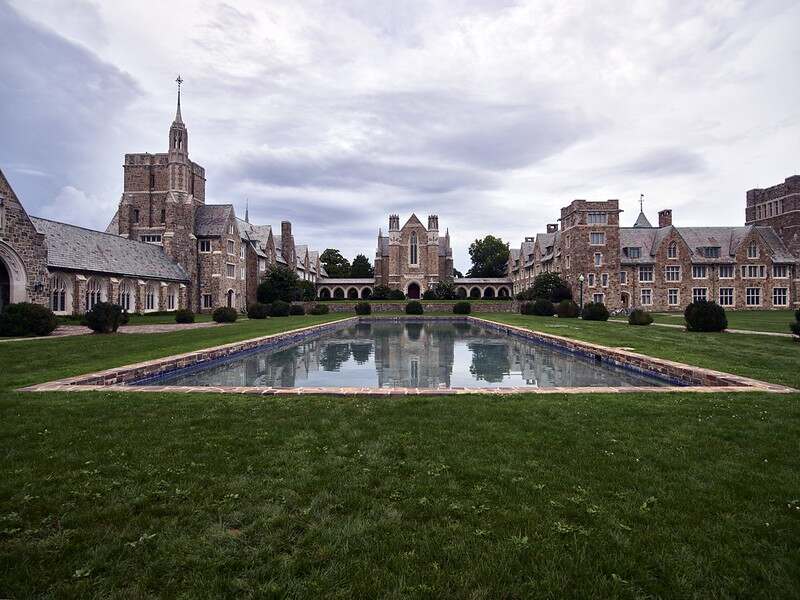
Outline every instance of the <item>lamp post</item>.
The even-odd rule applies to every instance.
[[[583,305],[583,289],[584,279],[585,279],[583,274],[579,274],[578,280],[580,284],[580,307],[582,311]]]

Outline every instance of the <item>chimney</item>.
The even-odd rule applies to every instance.
[[[294,268],[295,264],[294,239],[293,241],[291,221],[281,221],[281,249],[284,259],[290,268]]]
[[[528,236],[524,238],[524,240],[525,242],[530,243],[535,242],[535,237],[531,236]]]
[[[399,216],[395,214],[389,216],[389,231],[398,231],[399,229]]]
[[[658,216],[659,227],[661,228],[671,226],[672,224],[672,213],[671,209],[666,209],[659,211]]]
[[[558,224],[547,224],[547,233],[554,233],[558,231]]]

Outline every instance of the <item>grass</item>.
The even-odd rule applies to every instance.
[[[754,310],[752,311],[727,311],[728,327],[732,329],[782,333],[787,334],[791,333],[788,325],[795,320],[793,310]],[[654,321],[658,323],[679,324],[684,326],[685,322],[682,313],[653,313]]]
[[[734,394],[637,394],[560,396],[376,398],[271,397],[160,394],[23,394],[10,391],[18,386],[337,318],[332,315],[241,322],[223,327],[152,335],[125,335],[18,342],[0,347],[0,430],[3,452],[0,464],[0,597],[117,598],[187,597],[404,598],[695,597],[794,597],[800,584],[800,476],[796,446],[800,435],[800,395]],[[668,329],[573,321],[555,332],[638,347],[641,352],[684,353],[688,362],[700,359],[704,342],[714,351],[747,336],[694,335]],[[799,377],[776,372],[798,364],[796,349],[774,345],[771,379]],[[517,317],[533,329],[552,327],[545,319]],[[732,366],[733,348],[716,365]]]
[[[130,313],[128,325],[144,325],[167,324],[175,324],[175,317],[174,313],[170,314],[144,314]],[[67,317],[57,317],[60,323],[66,325],[80,325],[81,321],[81,317],[69,316]],[[195,322],[211,322],[211,315],[203,313],[195,313]]]

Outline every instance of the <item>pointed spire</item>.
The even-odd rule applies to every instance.
[[[178,85],[177,106],[176,116],[174,123],[182,123],[181,108],[180,98],[181,90],[181,85],[183,81],[179,74],[176,80],[175,80]]]
[[[246,199],[245,221],[247,223],[249,223],[249,199]]]

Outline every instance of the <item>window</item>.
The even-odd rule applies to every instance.
[[[641,247],[624,247],[623,250],[623,254],[628,258],[632,259],[636,259],[640,258],[641,254]]]
[[[210,253],[211,251],[211,241],[209,240],[199,240],[199,252],[204,253]]]
[[[773,306],[788,306],[788,288],[773,288]]]
[[[788,278],[788,265],[773,265],[773,278]]]
[[[55,273],[50,280],[50,300],[51,298],[50,307],[53,312],[67,312],[67,285],[64,276]]]
[[[142,242],[153,244],[162,244],[162,236],[159,234],[150,234],[148,235],[143,235],[139,237]]]
[[[235,265],[227,262],[226,267],[226,276],[229,278],[235,278],[236,274]]]
[[[246,246],[243,242],[240,247],[240,259],[244,260],[246,256]]]
[[[619,275],[620,275],[620,281],[621,285],[627,285],[627,272],[625,271],[621,271]]]
[[[681,280],[681,267],[676,265],[675,265],[665,267],[665,281],[672,282],[676,282]]]
[[[5,213],[4,200],[3,196],[0,196],[0,230],[1,232],[4,228],[5,222]]]
[[[133,222],[138,224],[139,222],[140,215],[139,213],[139,209],[134,209],[133,212]]]
[[[166,211],[167,210],[163,209],[161,211],[160,223],[165,223],[166,219]]]
[[[241,266],[240,271],[240,277],[243,281],[245,279],[246,275],[244,266]]]
[[[266,260],[262,259],[259,259],[259,270],[260,272],[264,272],[266,269]]]
[[[604,294],[602,293],[597,293],[593,294],[593,302],[597,304],[602,303],[604,303]]]
[[[228,233],[229,235],[233,235],[234,233],[234,225],[231,221],[228,226]]]
[[[692,275],[693,279],[707,279],[707,265],[692,265]]]
[[[742,271],[742,278],[764,278],[766,275],[766,269],[764,265],[744,265],[741,267]]]
[[[601,276],[601,283],[602,287],[608,287],[609,283],[609,274],[604,272]]]
[[[734,288],[726,287],[728,288],[719,288],[719,302],[720,306],[734,306]]]
[[[607,213],[597,212],[589,212],[587,216],[587,224],[607,224],[608,220]]]
[[[720,258],[720,247],[703,247],[699,249],[703,256],[707,258]]]
[[[693,288],[692,292],[692,296],[693,302],[701,301],[702,300],[707,300],[707,288]]]
[[[601,232],[590,232],[590,245],[605,245],[605,233]]]
[[[679,290],[674,288],[670,288],[672,289],[668,289],[668,305],[675,306],[679,304]]]
[[[746,289],[746,306],[759,306],[761,303],[761,288],[751,287]]]
[[[639,282],[653,282],[653,266],[639,266]]]
[[[734,265],[719,265],[719,279],[730,279],[734,278]]]
[[[230,255],[235,255],[235,242],[232,240],[228,240],[227,243],[227,253]]]
[[[202,294],[202,308],[207,309],[211,308],[213,306],[212,301],[212,295],[210,294]]]
[[[640,293],[641,304],[646,306],[648,305],[652,305],[652,290],[648,288],[646,289],[642,289]]]
[[[86,290],[85,307],[86,311],[90,310],[98,303],[103,301],[101,285],[99,281],[95,279],[90,279],[87,284]]]
[[[416,232],[412,232],[410,239],[409,256],[409,263],[413,265],[418,265],[418,241]]]
[[[155,175],[153,171],[150,171],[149,176],[149,187],[150,189],[154,189],[155,185]]]
[[[176,294],[174,288],[169,288],[166,297],[166,306],[167,310],[175,310],[176,306]]]
[[[758,258],[759,254],[758,251],[758,247],[755,241],[753,241],[749,244],[748,248],[747,257],[751,259],[756,258]]]
[[[594,266],[598,267],[603,265],[602,264],[602,254],[600,253],[594,253]]]
[[[152,311],[157,309],[157,298],[155,286],[153,284],[149,284],[146,288],[145,297],[145,311]]]
[[[588,276],[588,286],[590,287],[594,287],[596,282],[595,279],[595,274],[593,273],[589,273]]]
[[[677,243],[674,241],[669,244],[668,249],[668,258],[673,259],[677,258],[678,254],[677,249]]]
[[[128,281],[123,281],[120,285],[119,298],[120,296],[120,305],[124,311],[130,311],[135,307],[132,298],[134,298],[132,291],[132,284]]]

